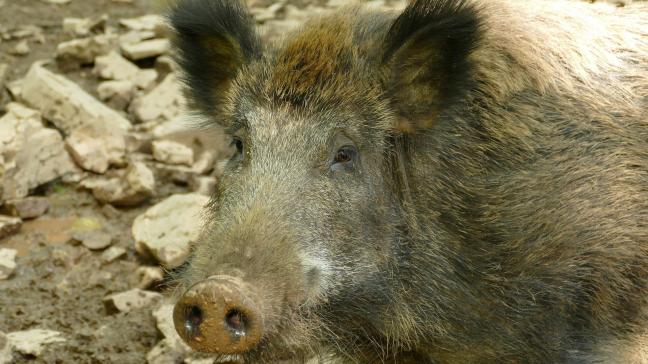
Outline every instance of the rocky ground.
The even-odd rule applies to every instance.
[[[0,203],[0,363],[213,363],[213,359],[196,356],[180,343],[170,320],[171,306],[166,298],[173,287],[167,273],[182,264],[199,229],[200,210],[217,184],[220,167],[229,152],[229,142],[216,130],[197,130],[189,128],[175,68],[170,56],[168,31],[160,14],[162,0],[0,0]],[[264,39],[272,39],[299,24],[304,18],[346,4],[347,0],[249,0],[255,20],[261,25]],[[373,6],[402,6],[398,1],[372,1]]]

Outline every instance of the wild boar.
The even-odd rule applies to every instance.
[[[193,247],[191,258],[179,279],[180,296],[173,315],[180,336],[196,351],[239,355],[249,363],[274,363],[283,358],[302,362],[312,355],[339,363],[647,363],[648,357],[648,6],[618,8],[573,1],[414,0],[401,12],[379,11],[357,5],[312,20],[277,43],[263,45],[243,4],[234,0],[180,0],[170,13],[176,48],[193,109],[207,125],[224,127],[236,149],[213,197],[202,240]]]

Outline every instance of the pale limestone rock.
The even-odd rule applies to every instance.
[[[137,66],[125,58],[115,51],[112,51],[107,54],[96,58],[93,73],[103,79],[112,80],[131,80],[136,77],[140,70]]]
[[[117,40],[116,36],[109,34],[101,34],[95,36],[77,39],[75,39],[58,44],[56,52],[56,57],[59,61],[64,63],[68,62],[86,64],[90,64],[99,56],[107,54],[117,47]]]
[[[13,199],[5,201],[4,205],[4,209],[9,215],[21,218],[22,219],[30,219],[38,217],[46,213],[49,208],[49,200],[45,197],[38,197],[34,196],[32,197],[27,197],[20,199]]]
[[[71,158],[65,149],[61,135],[54,129],[46,128],[42,125],[41,114],[37,111],[16,103],[7,104],[7,112],[0,120],[0,191],[3,199],[19,199],[27,196],[31,189],[77,170]]]
[[[186,259],[189,253],[190,244],[194,243],[198,238],[201,230],[201,215],[203,207],[208,203],[209,197],[198,194],[179,194],[171,196],[150,208],[143,214],[137,217],[133,223],[132,230],[137,252],[146,256],[151,256],[158,260],[162,265],[168,268],[174,268],[180,266]]]
[[[109,203],[116,206],[134,206],[139,204],[155,194],[155,179],[152,171],[143,162],[132,162],[126,170],[116,171],[114,176],[108,177],[97,177],[85,179],[81,182],[81,186],[92,190],[94,197],[99,201],[103,203]]]
[[[167,140],[159,140],[152,143],[152,150],[154,158],[158,161],[164,163],[174,165],[182,164],[183,165],[192,166],[194,158],[192,149],[183,144]]]
[[[157,15],[145,15],[138,17],[134,18],[122,19],[119,22],[121,25],[130,30],[139,31],[155,31],[162,27],[165,27],[165,20],[163,16]]]
[[[106,24],[108,20],[108,16],[109,15],[105,14],[99,17],[89,18],[64,18],[62,24],[63,31],[69,34],[77,36],[84,37],[89,35],[93,32],[104,32]]]
[[[138,309],[152,306],[161,301],[163,297],[160,293],[141,290],[136,288],[131,290],[114,294],[104,297],[103,302],[108,313],[127,312]]]
[[[72,131],[66,142],[67,149],[79,166],[86,170],[101,174],[106,172],[110,165],[121,166],[125,164],[126,154],[126,146],[125,133],[118,129],[110,128],[104,125],[98,124],[92,124],[79,127]]]
[[[97,91],[100,100],[101,100],[116,110],[125,110],[128,106],[134,97],[136,92],[136,86],[130,80],[121,80],[119,81],[105,81],[98,84]]]
[[[217,181],[216,177],[208,176],[193,175],[189,179],[189,187],[192,192],[198,193],[207,196],[211,196],[215,193]]]
[[[162,281],[164,277],[164,272],[162,268],[158,266],[152,267],[142,266],[137,269],[135,273],[138,279],[138,288],[143,289],[149,288],[153,285]]]
[[[127,252],[125,248],[114,246],[112,246],[107,249],[101,254],[101,258],[102,262],[106,263],[110,263],[125,256]],[[108,206],[110,205],[105,205]]]
[[[20,56],[24,56],[28,54],[29,54],[30,50],[29,44],[27,40],[25,39],[20,41],[14,46],[14,47],[9,50],[9,53],[15,55]]]
[[[5,280],[9,278],[13,273],[16,267],[15,259],[17,254],[17,250],[5,248],[0,248],[0,280]]]
[[[142,122],[159,121],[167,121],[179,116],[185,104],[180,83],[174,74],[169,74],[164,80],[147,94],[141,97],[136,98],[132,103],[130,108],[138,120]]]
[[[37,357],[41,355],[46,346],[57,343],[66,342],[61,333],[56,331],[43,329],[33,329],[29,330],[14,332],[7,334],[8,341],[13,350],[25,355],[32,355]]]
[[[170,41],[167,39],[152,39],[139,42],[140,43],[129,43],[121,45],[121,51],[127,58],[135,61],[151,57],[156,57],[167,53],[170,49]]]
[[[116,111],[111,109],[84,91],[77,85],[71,81],[46,69],[39,63],[35,63],[30,69],[22,83],[20,95],[29,105],[40,110],[45,118],[49,120],[65,133],[68,134],[81,125],[100,124],[108,128],[120,129],[125,131],[131,128],[130,122]]]

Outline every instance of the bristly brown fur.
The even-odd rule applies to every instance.
[[[192,99],[207,120],[226,126],[245,146],[243,153],[231,161],[219,185],[203,240],[197,244],[182,280],[187,286],[218,272],[239,272],[266,293],[268,331],[259,347],[246,355],[251,362],[271,362],[291,356],[300,362],[312,352],[340,363],[571,363],[610,362],[645,363],[648,357],[648,68],[648,4],[620,9],[571,1],[461,0],[413,0],[402,13],[376,11],[354,5],[312,21],[262,50],[248,17],[238,0],[184,0],[170,16],[178,34],[176,42]],[[331,158],[341,146],[355,146],[360,157],[356,166],[342,171],[331,169]]]

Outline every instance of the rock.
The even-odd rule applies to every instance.
[[[112,80],[131,80],[136,77],[140,70],[137,66],[125,58],[115,51],[112,51],[107,54],[96,58],[93,73],[103,79]]]
[[[0,331],[0,364],[10,364],[12,361],[12,349],[8,338],[6,334]]]
[[[101,82],[96,89],[100,99],[113,108],[119,110],[125,110],[128,106],[135,95],[136,89],[135,85],[130,80],[122,80],[118,81],[109,81]]]
[[[152,149],[154,158],[158,161],[163,163],[175,165],[182,164],[189,166],[193,165],[193,149],[182,144],[167,140],[160,140],[152,142]]]
[[[170,41],[167,39],[154,39],[150,40],[146,40],[138,43],[130,43],[121,45],[121,51],[127,58],[135,61],[151,57],[159,56],[167,53],[170,49]]]
[[[166,28],[166,25],[164,17],[159,15],[145,15],[138,17],[134,18],[122,19],[119,21],[120,25],[121,25],[130,30],[141,31],[153,31],[155,32],[162,28]]]
[[[8,341],[13,350],[25,355],[40,356],[46,345],[63,342],[67,341],[63,338],[61,333],[53,330],[37,329],[32,329],[30,330],[14,332],[7,334]]]
[[[28,54],[29,54],[30,50],[29,44],[27,40],[23,40],[19,42],[13,47],[13,48],[9,50],[9,53],[15,55],[20,56],[24,56]]]
[[[136,271],[136,275],[139,281],[138,288],[143,289],[147,289],[153,286],[153,285],[162,281],[164,277],[164,270],[160,267],[151,267],[141,266]]]
[[[108,178],[99,177],[87,179],[81,182],[82,187],[91,189],[95,198],[102,203],[109,203],[116,206],[134,206],[139,204],[155,194],[155,179],[152,171],[143,162],[132,162],[128,168],[124,171],[118,171],[115,176]]]
[[[84,64],[90,64],[99,56],[107,54],[117,47],[117,38],[113,35],[100,34],[95,36],[77,39],[75,39],[58,44],[56,52],[56,59],[63,64],[73,64],[77,63]]]
[[[175,364],[182,361],[185,354],[182,350],[177,347],[169,340],[163,339],[150,350],[146,357],[148,364]]]
[[[184,186],[188,186],[192,177],[196,175],[192,168],[184,166],[178,165],[169,165],[161,163],[155,163],[153,166],[155,173],[156,179],[164,183],[172,183]]]
[[[179,346],[181,346],[189,350],[189,348],[182,340],[175,329],[173,318],[173,313],[174,305],[171,303],[165,303],[153,311],[153,315],[156,321],[156,326],[157,328],[164,338],[168,339],[175,343]]]
[[[135,240],[135,247],[137,252],[146,256],[152,256],[168,268],[174,268],[180,266],[188,256],[190,244],[194,243],[198,238],[201,230],[201,213],[203,208],[209,201],[208,197],[196,193],[173,195],[152,207],[135,219],[132,228],[132,233]]]
[[[41,114],[37,111],[16,103],[12,103],[7,106],[7,112],[0,120],[0,191],[2,195],[0,200],[19,199],[27,196],[31,189],[77,170],[71,158],[65,149],[61,135],[54,129],[46,128],[42,125]]]
[[[112,244],[113,240],[112,236],[108,233],[97,230],[91,230],[87,231],[83,231],[73,232],[72,239],[81,243],[87,248],[91,250],[102,250],[106,248]]]
[[[17,254],[17,250],[5,248],[0,248],[0,280],[5,280],[9,278],[13,273],[16,267],[15,259]]]
[[[110,165],[121,166],[125,165],[126,155],[126,142],[123,130],[111,128],[100,124],[91,124],[89,125],[84,125],[75,129],[66,140],[66,145],[68,150],[79,166],[86,170],[101,174],[105,173]]]
[[[109,314],[120,312],[128,312],[133,310],[152,306],[161,300],[164,297],[159,293],[147,291],[135,288],[131,290],[110,295],[103,298],[103,302],[106,309]]]
[[[154,65],[155,70],[161,75],[165,76],[172,72],[176,72],[180,69],[177,64],[172,57],[163,55],[157,58]]]
[[[63,31],[69,34],[77,36],[84,37],[89,35],[93,32],[104,32],[109,15],[105,14],[99,17],[89,18],[64,18],[62,24]]]
[[[5,201],[4,205],[4,209],[9,215],[21,218],[22,219],[29,219],[38,217],[46,213],[49,208],[49,200],[45,197],[28,197],[21,199],[13,199]]]
[[[106,263],[110,263],[126,255],[127,251],[123,248],[114,246],[112,246],[107,249],[101,254],[101,258],[102,262]]]
[[[276,2],[266,8],[260,7],[255,7],[250,9],[250,11],[254,17],[257,22],[262,23],[268,20],[274,19],[277,17],[277,13],[286,5],[281,2]]]
[[[8,67],[9,66],[5,63],[0,63],[0,92],[4,87],[4,81],[5,83]]]
[[[182,93],[181,85],[174,74],[169,74],[159,85],[154,88],[147,94],[141,97],[135,99],[131,105],[131,110],[139,121],[143,122],[156,121],[168,121],[180,115],[185,103]]]
[[[215,193],[217,180],[216,177],[208,176],[202,176],[194,175],[189,178],[188,184],[191,191],[203,195],[207,196],[211,196]]]
[[[127,31],[129,32],[119,35],[118,41],[120,49],[125,46],[131,44],[139,43],[145,40],[153,39],[157,35],[152,31]]]
[[[193,170],[197,173],[201,174],[205,174],[210,172],[214,169],[216,161],[216,155],[213,151],[209,150],[204,150],[193,165]]]
[[[102,56],[96,58],[93,73],[103,79],[119,81],[129,81],[141,89],[148,89],[154,84],[158,76],[158,72],[153,69],[142,70],[134,64],[122,56],[118,53],[113,51],[106,55]]]
[[[40,0],[48,3],[54,4],[58,4],[60,5],[69,3],[72,0]]]
[[[79,126],[91,124],[100,124],[111,130],[118,129],[126,131],[131,128],[130,122],[115,111],[106,106],[84,91],[76,84],[62,76],[52,73],[37,62],[30,69],[22,83],[21,97],[30,105],[40,110],[45,118],[49,120],[65,133],[69,134]]]

